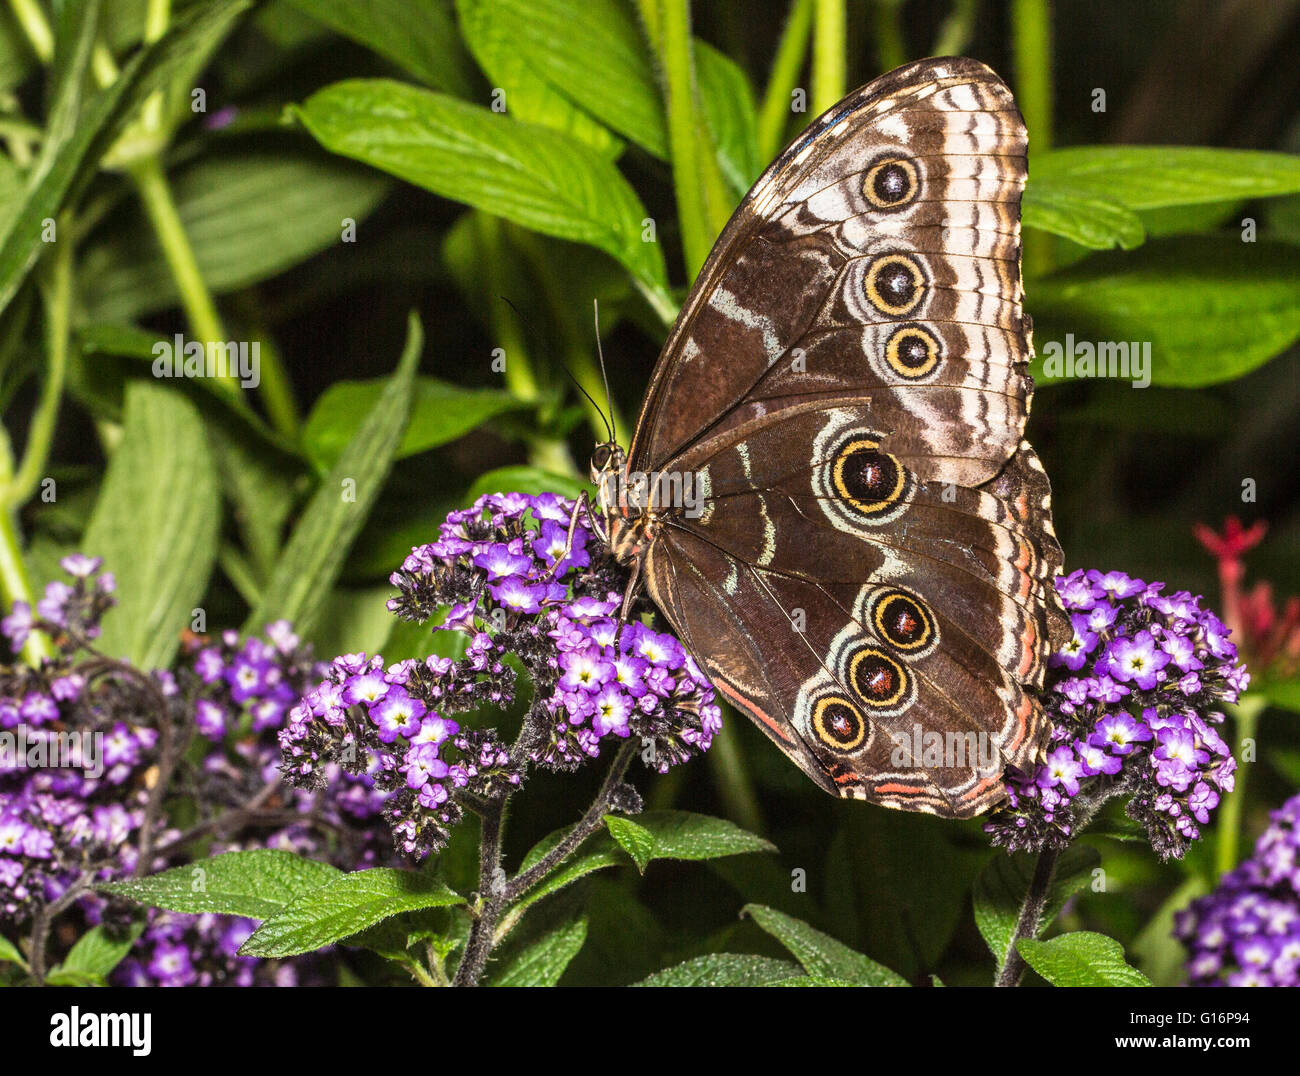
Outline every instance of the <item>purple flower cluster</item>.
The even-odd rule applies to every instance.
[[[325,672],[284,621],[267,626],[266,638],[243,639],[229,631],[214,640],[189,635],[173,668],[147,673],[95,653],[101,616],[113,605],[113,581],[96,560],[77,554],[61,562],[71,582],[51,582],[34,612],[19,602],[0,627],[16,653],[34,630],[51,639],[53,653],[36,668],[20,663],[0,667],[0,929],[20,930],[39,906],[58,900],[72,885],[120,878],[136,870],[149,793],[163,760],[163,729],[170,734],[175,761],[170,784],[193,802],[200,828],[224,838],[214,851],[251,845],[282,848],[351,868],[394,862],[391,839],[381,817],[384,795],[369,776],[332,770],[329,789],[315,795],[280,787],[278,734],[289,706]],[[235,957],[227,942],[239,932],[227,919],[150,914],[148,927],[117,981],[180,982],[193,970],[195,984],[260,982],[292,972]],[[138,910],[87,892],[68,914],[123,931]],[[189,854],[176,829],[162,816],[153,822],[151,870],[177,865]],[[188,962],[177,963],[175,945],[188,945]],[[220,824],[228,811],[240,822],[233,827]],[[242,835],[245,844],[224,844]]]
[[[1222,622],[1186,591],[1165,596],[1163,583],[1147,584],[1122,573],[1079,570],[1055,583],[1073,625],[1073,636],[1051,659],[1043,697],[1054,726],[1044,762],[1032,772],[1008,775],[1009,804],[985,825],[994,842],[1014,850],[1065,846],[1107,798],[1128,796],[1127,815],[1142,824],[1154,849],[1162,858],[1181,857],[1224,794],[1233,788],[1236,762],[1216,727],[1223,722],[1222,704],[1236,701],[1250,679]]]
[[[442,847],[464,804],[497,797],[520,785],[528,762],[552,769],[571,769],[600,754],[602,743],[638,737],[648,760],[660,771],[708,748],[721,720],[711,686],[677,640],[633,620],[620,629],[616,618],[625,578],[572,503],[555,495],[498,494],[481,497],[471,508],[448,515],[436,541],[414,549],[391,579],[398,592],[388,606],[398,617],[422,624],[447,611],[434,631],[456,633],[464,640],[463,656],[403,661],[386,667],[382,658],[351,654],[335,660],[326,678],[293,709],[280,739],[286,776],[304,788],[322,787],[322,765],[340,763],[353,772],[369,771],[388,796],[385,808],[399,848],[417,858]],[[453,715],[483,708],[503,709],[515,701],[516,669],[516,660],[533,686],[533,700],[518,738],[509,748],[495,731],[466,729]]]
[[[1256,844],[1253,855],[1222,879],[1215,891],[1195,901],[1175,919],[1175,934],[1188,950],[1187,970],[1191,986],[1300,986],[1300,794],[1271,814],[1271,823]]]

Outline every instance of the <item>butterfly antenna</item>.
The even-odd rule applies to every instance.
[[[600,336],[598,300],[593,298],[595,330],[595,337],[601,374],[607,400],[607,406],[610,417],[609,423],[610,427],[610,442],[616,442],[616,432],[613,427],[614,410],[606,370]]]
[[[567,365],[561,360],[557,360],[561,368],[582,394],[590,403],[600,417],[606,428],[610,441],[614,440],[614,431],[610,420],[597,402],[583,386]],[[499,296],[516,314],[527,328],[534,340],[540,339],[532,323],[515,304],[507,296]]]

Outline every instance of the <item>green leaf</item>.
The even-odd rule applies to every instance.
[[[583,491],[593,492],[589,484],[567,475],[558,474],[529,466],[508,466],[485,472],[475,480],[465,496],[466,503],[471,503],[484,494],[514,492],[535,495],[545,492],[553,492],[569,498],[580,496]]]
[[[1036,379],[1059,380],[1070,372],[1063,364],[1067,332],[1078,342],[1150,345],[1149,376],[1153,384],[1193,387],[1215,384],[1242,376],[1288,348],[1300,335],[1300,249],[1286,244],[1261,242],[1252,244],[1217,237],[1188,236],[1153,241],[1131,254],[1100,253],[1035,283],[1030,296],[1038,354],[1032,371]]]
[[[654,855],[655,838],[650,832],[631,820],[611,815],[606,816],[604,820],[610,834],[631,857],[643,875]]]
[[[666,289],[666,273],[660,245],[640,240],[645,208],[615,165],[579,142],[551,129],[523,123],[457,99],[386,80],[349,80],[325,87],[295,111],[312,135],[331,151],[362,161],[450,199],[469,204],[542,233],[595,246],[616,257],[644,287],[662,294]]]
[[[790,961],[756,955],[720,953],[700,956],[655,973],[635,984],[641,987],[747,987],[775,985],[791,979],[801,978],[799,967]]]
[[[1267,698],[1270,704],[1294,712],[1300,712],[1300,679],[1272,679],[1264,678],[1251,684],[1251,691]]]
[[[1014,936],[1024,899],[1029,890],[1037,859],[1031,855],[1013,855],[996,851],[977,879],[974,888],[974,917],[979,930],[1000,967],[1005,961]],[[1052,922],[1069,897],[1087,885],[1092,871],[1100,862],[1100,855],[1094,848],[1076,844],[1066,850],[1059,859],[1042,915],[1034,933],[1038,933]]]
[[[141,878],[106,884],[100,890],[146,905],[189,914],[215,913],[265,919],[281,911],[297,897],[342,877],[341,872],[329,865],[278,849],[259,849],[222,854]]]
[[[516,920],[533,904],[589,874],[609,866],[619,866],[628,864],[627,855],[605,834],[599,834],[592,838],[588,838],[572,856],[523,895],[502,918]],[[521,863],[520,872],[526,871],[541,861],[545,855],[561,842],[570,829],[564,828],[549,835],[532,848]]]
[[[1119,986],[1127,987],[1151,985],[1147,977],[1127,962],[1120,942],[1101,934],[1083,931],[1064,934],[1044,942],[1030,938],[1021,939],[1017,944],[1018,951],[1030,967],[1054,986],[1072,987]]]
[[[742,829],[730,821],[691,812],[666,810],[643,812],[634,821],[615,815],[606,816],[605,821],[610,833],[637,863],[643,872],[651,859],[705,860],[754,852],[776,852],[776,847],[764,839]]]
[[[1237,202],[1300,192],[1300,156],[1266,151],[1174,146],[1077,146],[1034,155],[1031,185],[1048,192],[1059,187],[1133,210],[1223,202]]]
[[[1026,228],[1034,228],[1062,236],[1091,249],[1105,249],[1117,246],[1127,250],[1140,246],[1145,241],[1145,230],[1141,219],[1133,212],[1122,205],[1062,185],[1039,184],[1035,165],[1035,173],[1025,188],[1022,204],[1022,222]]]
[[[292,619],[300,632],[310,633],[346,557],[349,548],[381,490],[404,433],[410,410],[414,372],[422,350],[423,333],[414,313],[409,319],[407,341],[397,369],[361,426],[308,505],[281,554],[260,603],[246,622],[246,631],[259,631],[267,623],[279,618]]]
[[[449,5],[441,0],[367,0],[362,5],[353,0],[292,0],[293,5],[335,31],[373,50],[433,87],[464,97],[471,96],[474,80],[471,62],[463,46]]]
[[[102,924],[93,928],[78,939],[63,962],[51,971],[51,976],[66,973],[87,976],[98,981],[105,979],[128,953],[142,932],[145,924],[138,923],[130,926],[126,933],[115,936],[108,933]]]
[[[522,13],[502,12],[500,0],[457,0],[456,5],[466,43],[493,85],[494,93],[503,92],[505,109],[514,119],[559,131],[588,146],[602,157],[615,160],[622,149],[622,143],[605,128],[554,88],[543,74],[534,70],[530,53],[520,47],[519,32],[534,23],[534,12]],[[572,28],[574,21],[570,11],[567,24]]]
[[[739,66],[726,56],[702,41],[696,41],[694,49],[699,96],[704,119],[714,141],[721,170],[736,194],[744,195],[764,168],[758,156],[756,107],[749,80]]]
[[[555,986],[566,968],[585,942],[587,933],[587,919],[580,919],[553,929],[528,945],[493,972],[485,985],[501,987]]]
[[[791,952],[811,978],[842,979],[860,986],[908,986],[907,980],[803,921],[763,905],[747,904],[740,914],[750,916],[758,926],[774,937]]]
[[[112,457],[81,546],[87,553],[104,558],[105,567],[116,574],[118,605],[105,614],[99,649],[146,670],[168,666],[195,607],[204,595],[215,555],[220,517],[220,494],[214,463],[197,409],[182,394],[153,381],[137,381],[127,387],[123,438]]]
[[[409,422],[395,457],[400,459],[434,448],[459,438],[495,416],[526,405],[509,393],[501,390],[467,388],[428,377],[416,378]],[[325,471],[336,462],[356,432],[362,415],[370,411],[382,393],[386,381],[380,380],[335,382],[320,397],[303,429],[303,448],[319,470]]]
[[[0,934],[0,963],[14,963],[25,969],[28,967],[26,960],[16,946],[6,937]]]
[[[392,184],[383,177],[315,151],[294,152],[245,149],[236,155],[204,156],[175,173],[172,186],[178,213],[208,289],[219,295],[265,280],[340,242],[342,223],[347,218],[359,222],[368,216]],[[174,305],[180,300],[174,278],[141,209],[134,207],[121,214],[111,232],[87,246],[80,266],[81,296],[92,320],[125,321]]]
[[[267,920],[249,937],[239,951],[242,956],[281,957],[312,951],[354,935],[391,916],[408,911],[463,903],[463,898],[429,875],[389,868],[375,868],[343,875],[300,896]]]
[[[668,157],[668,139],[661,99],[649,53],[635,21],[617,0],[585,0],[580,18],[576,18],[570,0],[460,0],[458,6],[472,47],[480,23],[494,29],[501,47],[511,50],[533,77],[608,127],[634,141],[661,160]],[[513,112],[510,93],[506,105]]]
[[[51,128],[29,176],[26,198],[0,243],[0,312],[8,306],[44,245],[42,241],[43,221],[57,216],[75,183],[85,178],[151,94],[164,86],[194,55],[203,52],[227,33],[236,18],[250,6],[250,0],[209,0],[194,5],[174,21],[171,30],[158,41],[138,52],[123,68],[118,78],[81,108],[69,98],[69,107],[61,109],[58,130]],[[81,47],[85,51],[93,42],[93,18]],[[83,79],[67,79],[64,83],[71,94]],[[87,9],[89,5],[68,5],[66,10]],[[84,55],[76,63],[84,66]]]

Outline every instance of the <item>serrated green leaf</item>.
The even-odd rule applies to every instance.
[[[104,980],[125,957],[144,929],[144,924],[138,923],[130,926],[124,934],[111,935],[102,924],[94,927],[79,938],[60,965],[50,971],[51,976],[66,973],[86,976],[99,981]]]
[[[28,965],[18,948],[5,936],[0,935],[0,962],[13,963],[26,969]]]
[[[747,904],[740,914],[750,916],[758,926],[774,937],[794,955],[809,976],[820,979],[841,979],[859,986],[908,986],[907,981],[897,974],[803,921],[763,905]]]
[[[1218,237],[1186,236],[1152,241],[1132,253],[1097,253],[1060,272],[1034,282],[1029,303],[1034,319],[1037,354],[1032,371],[1036,379],[1051,382],[1071,373],[1064,363],[1068,333],[1074,337],[1077,363],[1080,342],[1124,343],[1129,349],[1149,343],[1151,384],[1190,387],[1210,385],[1240,377],[1288,348],[1300,335],[1300,249],[1283,243],[1247,243]],[[1130,364],[1128,380],[1139,380]]]
[[[319,153],[246,149],[235,155],[206,155],[176,171],[171,183],[177,211],[205,282],[214,294],[222,294],[271,278],[340,241],[344,219],[364,222],[392,184],[382,176]],[[176,304],[180,300],[174,277],[141,210],[133,207],[120,215],[117,226],[86,247],[79,271],[81,297],[92,320],[126,321]]]
[[[395,373],[361,426],[311,500],[285,546],[259,604],[247,620],[245,631],[260,631],[266,623],[281,618],[293,620],[299,632],[310,633],[345,560],[347,552],[380,492],[404,433],[410,410],[414,372],[422,350],[423,334],[418,320],[413,313],[408,324],[407,342]]]
[[[787,960],[747,954],[720,953],[700,956],[655,973],[633,985],[641,987],[744,987],[777,985],[787,980],[800,977],[799,966]]]
[[[1104,935],[1092,932],[1072,932],[1044,941],[1029,938],[1021,939],[1017,944],[1017,949],[1028,965],[1054,986],[1072,987],[1120,986],[1127,987],[1152,985],[1147,977],[1127,962],[1120,943]]]
[[[487,986],[512,987],[555,986],[566,968],[584,944],[587,934],[587,919],[581,918],[575,921],[555,928],[529,944],[495,970],[486,982]]]
[[[204,594],[215,556],[221,511],[219,487],[213,460],[197,409],[180,393],[155,381],[137,381],[127,387],[123,437],[111,460],[81,545],[88,554],[104,558],[105,568],[116,574],[118,604],[105,615],[98,647],[108,655],[126,659],[142,670],[166,667],[179,645],[182,633]]]
[[[367,0],[362,5],[353,0],[292,0],[294,6],[335,31],[373,50],[433,87],[464,97],[471,95],[474,80],[471,62],[462,44],[449,4],[439,0]]]
[[[631,820],[617,816],[611,815],[604,818],[608,831],[615,840],[631,857],[642,874],[654,856],[655,838],[649,831]]]
[[[214,913],[265,919],[284,909],[295,898],[340,877],[342,872],[329,865],[278,849],[259,849],[223,854],[141,878],[106,884],[100,890],[146,905],[191,914]]]
[[[974,888],[974,915],[977,926],[999,966],[1005,962],[1020,917],[1022,905],[1029,889],[1037,860],[1033,855],[1013,855],[996,851],[977,879]],[[1038,933],[1051,923],[1069,898],[1088,883],[1092,871],[1100,862],[1100,854],[1094,849],[1084,845],[1075,845],[1066,850],[1058,861],[1047,901],[1034,933]]]
[[[245,942],[239,951],[242,956],[281,957],[313,951],[361,932],[383,920],[406,911],[463,903],[463,898],[429,875],[389,868],[374,868],[343,875],[302,895],[265,921]]]
[[[320,90],[295,110],[309,132],[329,150],[364,162],[448,198],[471,205],[542,233],[595,246],[614,256],[645,287],[661,295],[666,291],[666,271],[660,245],[641,241],[644,206],[614,165],[581,143],[558,132],[530,124],[443,95],[385,80],[348,80]]]
[[[464,435],[495,416],[525,406],[509,392],[489,389],[471,389],[429,377],[416,378],[409,422],[395,457],[400,459],[437,447]],[[335,463],[355,433],[361,417],[371,409],[382,393],[386,381],[380,380],[335,382],[320,397],[303,429],[302,440],[304,450],[319,470],[324,471]]]

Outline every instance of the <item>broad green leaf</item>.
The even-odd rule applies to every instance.
[[[386,80],[350,80],[326,86],[294,111],[310,132],[329,150],[359,160],[448,198],[471,205],[546,234],[593,245],[616,257],[644,287],[661,294],[666,290],[666,273],[660,245],[640,239],[646,211],[615,165],[578,142],[558,132],[517,121],[453,98]]]
[[[762,170],[763,164],[758,157],[756,108],[750,83],[741,68],[729,58],[704,42],[696,41],[694,50],[700,103],[706,125],[713,137],[721,170],[738,197],[748,191]]]
[[[343,875],[298,897],[263,923],[245,942],[240,951],[241,956],[280,957],[313,951],[358,933],[385,919],[403,912],[463,903],[463,899],[440,882],[427,875],[389,868],[375,868]]]
[[[499,414],[526,406],[511,394],[500,390],[467,388],[429,377],[418,377],[415,382],[410,417],[396,456],[400,459],[437,447],[460,437]],[[380,380],[335,382],[320,397],[304,427],[302,435],[303,448],[319,470],[324,471],[334,464],[354,435],[363,415],[369,411],[382,393],[386,381]]]
[[[357,432],[307,506],[284,549],[258,606],[246,621],[247,631],[258,631],[270,621],[280,618],[292,619],[301,633],[310,633],[356,535],[381,491],[404,432],[409,414],[415,368],[421,355],[423,336],[418,319],[412,314],[408,326],[407,343],[395,373]]]
[[[359,4],[354,0],[292,0],[293,5],[335,31],[373,50],[433,87],[464,97],[470,96],[474,83],[472,64],[462,44],[449,3],[444,0],[369,0]]]
[[[976,924],[999,966],[1004,963],[1013,939],[1025,897],[1028,892],[1037,860],[1031,855],[1013,855],[997,851],[977,879],[974,890],[974,915]],[[1076,844],[1064,852],[1058,861],[1047,901],[1035,933],[1050,925],[1068,898],[1088,884],[1092,870],[1101,862],[1096,849]]]
[[[74,184],[85,179],[147,98],[156,90],[164,88],[193,55],[203,51],[227,34],[235,19],[250,6],[250,0],[207,0],[195,4],[173,22],[172,28],[163,38],[136,53],[123,68],[117,80],[94,97],[42,145],[42,151],[30,173],[25,199],[0,243],[0,311],[8,306],[44,245],[42,241],[43,221],[57,216]]]
[[[367,587],[335,587],[323,607],[316,627],[309,640],[317,654],[343,654],[363,652],[370,654],[385,652],[385,645],[395,626],[400,623],[386,607],[386,602],[395,592],[390,584]]]
[[[1300,192],[1300,156],[1266,151],[1176,146],[1082,146],[1054,150],[1033,156],[1030,185],[1048,192],[1059,187],[1133,210],[1217,202],[1238,202]]]
[[[1081,353],[1079,344],[1135,347],[1150,346],[1149,374],[1152,384],[1198,387],[1239,378],[1288,348],[1300,335],[1300,249],[1286,244],[1261,242],[1252,244],[1216,237],[1186,236],[1153,241],[1131,253],[1098,253],[1065,270],[1035,282],[1028,303],[1034,318],[1037,356],[1032,368],[1035,378],[1050,382],[1070,373],[1065,365],[1067,334],[1073,334],[1076,363]],[[1122,374],[1117,355],[1111,356]]]
[[[1100,933],[1082,931],[1060,935],[1045,942],[1030,938],[1021,939],[1017,944],[1017,950],[1031,968],[1053,985],[1062,987],[1135,986],[1151,986],[1147,977],[1127,963],[1121,943]]]
[[[759,927],[774,937],[791,952],[810,976],[818,978],[842,979],[861,986],[909,986],[905,979],[803,921],[763,905],[749,904],[742,909],[742,915],[749,915]]]
[[[653,974],[633,985],[644,987],[745,987],[773,985],[801,977],[799,966],[789,961],[774,958],[744,954],[719,953],[700,956]]]
[[[1300,712],[1300,679],[1270,679],[1265,677],[1251,683],[1251,691],[1267,698],[1270,704],[1294,712]]]
[[[26,969],[27,962],[15,945],[6,937],[0,934],[0,963],[14,963]]]
[[[172,182],[177,210],[204,279],[213,294],[221,294],[268,279],[340,241],[344,221],[351,218],[361,232],[363,223],[391,184],[368,170],[317,153],[245,150],[236,155],[202,157],[177,171]],[[142,211],[134,206],[112,230],[87,246],[79,271],[82,296],[92,321],[126,321],[176,304],[180,298],[174,278]]]
[[[141,878],[106,884],[100,890],[146,905],[189,914],[215,913],[265,919],[281,911],[300,895],[320,887],[342,876],[335,867],[282,850],[259,849],[222,854]]]
[[[604,819],[608,831],[615,840],[631,857],[642,874],[654,856],[655,840],[654,835],[634,821],[611,814]]]
[[[144,929],[142,924],[132,924],[124,934],[116,936],[109,934],[102,924],[93,928],[79,938],[61,964],[51,971],[51,977],[61,972],[88,976],[101,981],[108,976],[127,954]]]
[[[647,863],[654,859],[704,860],[755,852],[776,852],[774,845],[726,820],[685,811],[662,810],[643,812],[633,820],[614,815],[606,815],[605,822],[610,833],[634,860],[643,872]]]
[[[580,496],[583,491],[593,492],[589,484],[569,476],[557,474],[529,466],[508,466],[485,472],[476,479],[465,496],[466,503],[471,503],[483,494],[514,492],[535,495],[545,492],[551,492],[570,498]]]
[[[459,0],[463,25],[469,12],[475,25],[482,20],[495,28],[500,41],[517,54],[519,64],[527,68],[533,76],[614,131],[634,141],[661,160],[668,157],[668,140],[662,105],[650,53],[633,18],[619,0],[584,0],[580,17],[576,17],[570,0]]]
[[[534,12],[516,14],[499,12],[500,0],[457,0],[456,5],[465,41],[493,86],[503,110],[517,120],[557,130],[588,146],[602,157],[617,159],[623,144],[589,115],[576,107],[550,84],[544,74],[534,70],[530,53],[520,46],[519,33],[534,24]],[[570,11],[567,25],[572,28],[574,20]]]
[[[861,985],[848,980],[830,977],[803,975],[772,982],[766,985],[773,987],[806,987],[829,988],[849,988]]]
[[[1105,249],[1118,246],[1124,249],[1132,249],[1144,243],[1145,229],[1138,215],[1121,204],[1072,189],[1063,184],[1039,184],[1036,170],[1025,188],[1022,204],[1022,223],[1026,226],[1062,236],[1091,249]]]
[[[585,942],[587,933],[587,919],[581,918],[554,929],[529,944],[494,970],[486,982],[487,986],[512,987],[555,986],[566,968]]]
[[[99,648],[111,656],[126,658],[143,670],[166,667],[205,591],[215,555],[220,517],[220,492],[214,464],[198,411],[184,395],[155,381],[137,381],[127,387],[123,438],[111,459],[81,547],[88,553],[103,558],[107,569],[116,574],[118,605],[105,614]]]
[[[598,833],[585,841],[573,855],[524,894],[502,918],[516,920],[532,904],[589,874],[609,866],[619,866],[628,864],[628,857],[606,833]],[[569,831],[565,828],[548,835],[528,852],[520,866],[520,874],[541,862],[545,856],[561,842]]]

